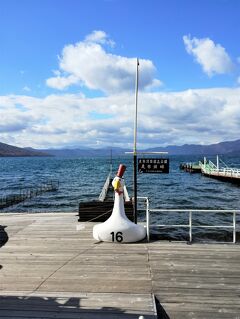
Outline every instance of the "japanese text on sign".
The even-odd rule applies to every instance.
[[[139,159],[138,160],[138,172],[141,173],[169,173],[169,159],[159,158],[141,158]]]

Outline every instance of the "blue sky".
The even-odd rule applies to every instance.
[[[207,144],[239,138],[239,121],[240,50],[239,41],[240,1],[236,0],[177,0],[173,1],[151,0],[50,0],[33,1],[27,0],[1,0],[0,5],[0,111],[2,118],[0,125],[0,141],[21,146],[44,147],[74,147],[82,145],[96,147],[109,145],[131,147],[133,130],[135,57],[140,57],[139,132],[139,147],[159,145],[193,143]]]

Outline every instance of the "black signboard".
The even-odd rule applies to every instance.
[[[141,158],[139,159],[138,160],[138,172],[141,173],[169,173],[169,159],[163,158]]]

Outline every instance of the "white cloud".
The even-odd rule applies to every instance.
[[[82,145],[96,147],[110,145],[115,146],[132,147],[133,141],[134,94],[124,93],[98,98],[86,98],[78,94],[50,95],[44,98],[37,98],[26,96],[6,96],[0,97],[0,112],[3,120],[0,125],[1,140],[21,146],[30,146],[38,148],[51,147],[77,146]],[[139,110],[138,143],[139,147],[158,146],[172,144],[180,145],[186,143],[204,143],[208,144],[225,140],[239,139],[239,131],[240,117],[239,113],[240,103],[240,88],[230,89],[220,89],[190,90],[179,92],[149,92],[140,92],[139,97]]]
[[[30,92],[31,90],[28,86],[24,86],[23,89],[23,91]]]
[[[185,35],[183,38],[186,50],[189,54],[193,55],[196,60],[202,67],[204,72],[209,76],[216,74],[225,74],[231,72],[233,69],[233,63],[230,58],[224,47],[219,44],[215,44],[211,39],[205,38],[199,39],[195,37],[191,39],[191,37]]]
[[[108,35],[103,31],[99,30],[95,30],[90,34],[85,37],[85,42],[90,42],[94,43],[107,44],[111,46],[112,47],[114,47],[115,44],[113,40],[109,39]]]
[[[133,143],[134,94],[136,63],[136,59],[124,57],[107,52],[106,47],[113,44],[106,33],[102,31],[94,31],[81,42],[65,46],[59,59],[59,70],[53,70],[53,77],[46,80],[48,86],[62,90],[67,88],[71,85],[78,85],[93,89],[100,90],[107,93],[107,97],[87,98],[81,94],[54,94],[39,98],[23,95],[0,96],[0,110],[1,114],[0,129],[1,141],[20,146],[29,146],[38,148],[53,147],[75,147],[83,145],[92,147],[105,146],[118,146],[131,148]],[[186,143],[211,143],[239,138],[240,109],[240,88],[197,89],[178,92],[151,92],[152,88],[160,86],[161,82],[154,77],[155,68],[151,60],[140,59],[140,84],[138,124],[138,146],[142,148],[172,144],[179,145]],[[228,55],[223,47],[209,39],[200,39],[184,36],[184,42],[188,53],[193,55],[209,76],[218,73],[225,73],[230,71],[233,65]],[[28,92],[28,86],[23,89]]]
[[[70,86],[70,85],[78,83],[78,78],[72,75],[65,77],[58,76],[50,78],[46,80],[46,84],[50,87],[55,88],[61,90],[62,90]]]
[[[24,114],[24,112],[16,108],[15,110],[9,109],[2,113],[1,116],[0,129],[0,133],[5,133],[12,134],[16,132],[23,132],[26,128],[31,127],[34,122],[34,121],[33,117],[29,114]]]
[[[84,41],[65,46],[59,59],[59,68],[58,73],[54,72],[56,76],[50,78],[46,80],[47,85],[53,88],[62,89],[66,88],[73,84],[77,84],[91,89],[100,90],[106,93],[118,93],[134,89],[136,66],[136,59],[124,57],[110,53],[109,53],[104,49],[103,44],[111,44],[112,42],[108,37],[104,31],[95,31],[87,36]],[[161,85],[160,81],[154,78],[156,70],[151,60],[140,59],[140,74],[139,87],[143,89],[147,87],[147,89]]]

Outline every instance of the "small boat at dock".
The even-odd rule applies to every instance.
[[[103,222],[107,220],[111,215],[114,203],[114,194],[112,184],[112,168],[107,177],[99,196],[96,200],[86,202],[86,201],[79,203],[79,208],[78,213],[79,217],[77,221],[82,222],[92,221],[97,222]],[[124,201],[125,213],[129,220],[133,221],[134,217],[133,216],[133,203],[128,194],[126,186],[124,184]]]
[[[199,163],[193,162],[195,163],[189,162],[191,163],[181,163],[179,167],[181,169],[179,170],[184,170],[185,172],[196,173],[201,173],[201,169],[199,165]]]

